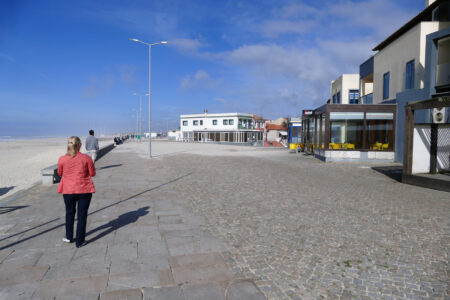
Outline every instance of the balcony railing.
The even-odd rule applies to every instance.
[[[373,104],[373,93],[372,93],[365,95],[361,97],[361,102],[359,103],[364,104]]]
[[[238,129],[239,129],[254,130],[254,126],[246,126],[246,127],[242,125],[238,125]]]

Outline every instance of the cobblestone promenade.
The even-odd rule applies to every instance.
[[[93,199],[88,220],[88,245],[79,249],[62,243],[64,211],[62,197],[56,194],[56,187],[36,186],[21,198],[0,209],[0,299],[53,298],[64,299],[72,295],[95,299],[118,299],[127,295],[132,299],[260,299],[373,299],[450,299],[449,289],[450,195],[446,193],[402,184],[371,168],[382,165],[356,163],[323,163],[311,157],[285,151],[221,146],[222,156],[192,154],[188,150],[155,157],[151,160],[123,150],[119,147],[97,162],[98,174],[95,181],[98,190]]]

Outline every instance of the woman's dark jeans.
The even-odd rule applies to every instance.
[[[75,217],[77,202],[78,204],[77,224],[76,237],[76,247],[80,246],[85,240],[87,217],[88,210],[92,197],[92,193],[87,193],[83,194],[63,194],[66,210],[66,238],[73,242],[73,232]]]

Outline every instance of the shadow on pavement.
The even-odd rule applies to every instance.
[[[160,188],[164,186],[168,185],[177,181],[192,174],[193,172],[184,175],[149,189],[136,194],[129,197],[106,206],[98,209],[88,214],[89,216],[98,212],[114,206],[118,204],[135,198],[141,195],[146,193]],[[45,230],[41,232],[11,243],[1,247],[0,246],[0,250],[6,249],[13,246],[34,238],[37,237],[61,227],[65,226],[65,222]],[[2,239],[0,241],[8,239],[34,229],[55,221],[61,218],[56,218],[56,219],[49,221],[34,227],[35,228],[28,229],[19,233],[13,234]]]
[[[372,169],[380,173],[389,177],[394,180],[399,181],[397,182],[402,182],[402,177],[403,167],[401,166],[382,166],[378,167],[372,167]]]
[[[0,214],[5,214],[13,211],[16,210],[28,207],[29,206],[3,206],[5,207],[0,207]]]
[[[7,193],[11,190],[15,188],[15,186],[9,186],[11,187],[6,187],[0,188],[0,196],[1,196]]]
[[[94,229],[93,229],[86,233],[86,236],[90,235],[100,230],[107,229],[91,239],[87,240],[88,243],[91,243],[99,239],[120,228],[125,226],[136,222],[139,218],[148,214],[150,206],[146,206],[136,210],[125,213],[121,215],[116,219]]]
[[[101,170],[110,168],[119,167],[123,165],[121,164],[114,164],[116,165],[111,165],[98,168],[97,170]]]

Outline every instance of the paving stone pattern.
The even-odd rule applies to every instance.
[[[223,242],[226,248],[226,259],[236,276],[243,278],[253,278],[257,286],[270,299],[450,299],[448,258],[450,238],[450,194],[400,183],[374,170],[380,164],[346,163],[323,163],[309,156],[286,153],[264,157],[212,157],[180,155],[163,160],[163,164],[179,174],[193,173],[185,179],[171,186],[178,194],[191,201],[196,212],[205,217],[209,232]],[[383,164],[390,168],[396,164]]]
[[[290,154],[286,151],[261,151],[253,157],[247,152],[244,156],[203,156],[182,153],[147,159],[134,154],[114,150],[95,164],[99,172],[95,182],[98,191],[93,198],[88,219],[88,245],[79,249],[61,242],[64,231],[64,210],[62,197],[56,194],[56,187],[39,186],[32,189],[22,198],[9,204],[9,208],[0,212],[0,299],[246,299],[450,299],[448,257],[450,236],[450,195],[446,193],[402,184],[372,169],[375,165],[355,163],[323,163],[303,154]]]
[[[97,189],[90,206],[87,229],[87,246],[77,249],[74,244],[63,243],[64,230],[64,203],[61,195],[56,193],[57,186],[35,186],[23,197],[0,209],[0,299],[169,299],[266,299],[255,285],[252,278],[236,277],[226,262],[223,243],[206,231],[204,216],[193,214],[190,201],[171,188],[173,184],[192,175],[188,173],[177,173],[162,164],[158,159],[150,160],[131,153],[122,153],[113,151],[96,163],[97,173],[94,181]]]

